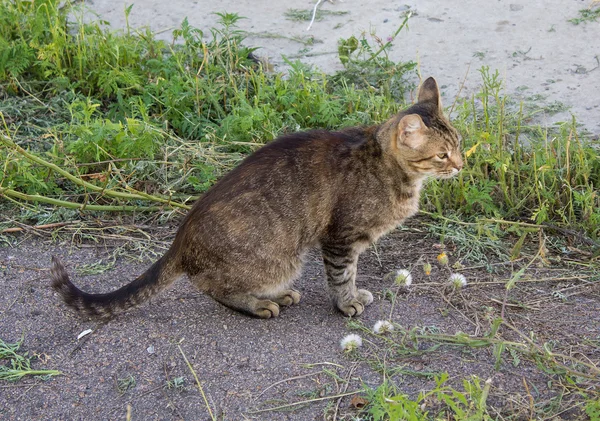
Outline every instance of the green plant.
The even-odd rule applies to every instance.
[[[600,16],[600,7],[591,7],[587,9],[581,9],[579,12],[579,17],[574,18],[567,20],[575,25],[583,23],[596,22]]]
[[[23,336],[20,340],[14,343],[8,343],[0,338],[0,360],[6,361],[6,365],[0,365],[0,380],[11,381],[16,381],[20,380],[26,376],[38,376],[43,379],[47,379],[53,376],[63,374],[59,371],[55,370],[36,370],[31,367],[32,360],[36,357],[29,356],[29,352],[20,353],[19,351],[24,339]]]
[[[376,389],[365,388],[368,403],[364,411],[367,418],[374,421],[392,421],[396,420],[417,421],[432,419],[440,419],[473,420],[488,420],[492,418],[487,414],[486,403],[492,381],[486,381],[482,387],[480,379],[474,376],[470,379],[463,380],[463,392],[459,391],[445,384],[448,380],[448,374],[444,373],[438,377],[435,377],[435,387],[426,393],[422,392],[413,400],[408,395],[398,392],[397,388],[387,379]]]
[[[311,9],[304,10],[291,8],[287,10],[284,14],[287,20],[296,21],[310,21],[312,18],[313,10]],[[349,13],[348,11],[336,11],[317,9],[315,16],[315,20],[320,21],[326,16],[336,16],[345,15]]]
[[[585,407],[585,411],[586,413],[590,418],[590,420],[595,421],[600,420],[600,400],[596,399],[592,400],[590,400],[586,403]]]
[[[369,404],[365,407],[364,412],[367,417],[373,421],[396,420],[418,421],[422,420],[426,420],[427,412],[422,411],[418,402],[410,399],[407,395],[398,392],[395,386],[388,381],[384,381],[376,390],[366,388],[365,391]]]
[[[244,33],[235,27],[241,16],[229,13],[219,13],[219,26],[205,32],[193,27],[185,20],[174,33],[174,43],[168,46],[146,31],[113,32],[98,22],[86,22],[74,8],[59,6],[55,0],[0,2],[0,16],[10,16],[0,34],[6,45],[23,41],[37,59],[22,69],[9,69],[0,74],[0,82],[8,87],[9,96],[0,99],[0,117],[4,123],[0,157],[5,163],[0,178],[0,194],[9,201],[27,201],[88,211],[157,211],[156,206],[143,206],[144,201],[157,199],[165,206],[188,207],[177,200],[186,200],[205,190],[247,153],[284,132],[320,127],[329,129],[358,124],[368,124],[395,111],[398,106],[396,100],[380,98],[376,92],[363,91],[343,80],[334,78],[295,62],[290,64],[289,77],[264,72],[251,54],[256,49],[243,46]],[[130,6],[125,12],[127,18],[132,10]]]
[[[364,32],[359,39],[353,36],[347,39],[340,39],[338,43],[338,56],[344,66],[344,70],[336,74],[333,79],[339,84],[352,85],[365,89],[375,89],[380,96],[392,101],[403,97],[410,85],[407,80],[407,76],[412,74],[417,64],[413,62],[396,63],[389,59],[389,50],[396,38],[407,25],[411,14],[409,13],[393,34],[384,41],[374,33],[371,33],[369,38]]]
[[[408,23],[410,12],[393,35],[384,40],[372,33],[339,41],[339,56],[345,69],[330,76],[296,61],[288,61],[288,75],[263,72],[262,64],[251,55],[255,49],[244,46],[244,33],[235,26],[242,17],[231,13],[220,13],[218,26],[204,32],[183,21],[171,45],[157,40],[149,31],[112,31],[99,22],[86,22],[74,8],[59,6],[56,0],[0,2],[0,16],[5,24],[0,28],[0,84],[7,88],[0,101],[3,141],[0,145],[0,158],[4,163],[0,176],[0,194],[18,210],[23,202],[36,202],[39,213],[47,213],[51,206],[62,206],[81,211],[154,211],[188,207],[186,202],[204,191],[248,153],[283,133],[316,128],[332,129],[380,122],[399,110],[404,95],[410,87],[415,63],[392,62],[388,51]],[[482,90],[468,101],[457,100],[452,107],[453,123],[463,135],[466,166],[456,179],[427,182],[422,208],[438,217],[452,213],[458,220],[472,222],[483,219],[569,227],[596,241],[600,234],[600,158],[597,149],[579,133],[575,119],[548,129],[528,124],[537,111],[534,104],[516,104],[503,94],[500,73],[481,68]],[[499,230],[487,229],[478,232],[479,238]],[[523,229],[510,228],[519,239],[524,235]]]
[[[453,123],[462,134],[466,161],[464,170],[454,180],[429,182],[425,193],[426,208],[440,215],[451,210],[459,211],[462,218],[474,218],[529,220],[541,225],[550,222],[577,228],[587,232],[591,238],[596,239],[599,233],[597,222],[600,210],[600,197],[597,186],[600,182],[600,158],[595,147],[580,137],[575,120],[563,123],[553,130],[526,125],[527,116],[521,103],[515,110],[507,97],[502,95],[502,84],[498,72],[492,73],[484,66],[481,70],[483,85],[481,92],[470,101],[458,105]]]
[[[118,378],[116,381],[116,387],[120,394],[124,394],[128,391],[134,388],[137,384],[134,376],[132,375],[127,375],[126,377],[122,378]]]
[[[176,377],[170,380],[167,380],[164,387],[167,389],[173,389],[177,391],[181,391],[185,389],[185,377],[181,376],[182,377]]]

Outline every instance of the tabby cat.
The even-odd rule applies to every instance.
[[[355,286],[358,257],[369,245],[417,212],[422,181],[427,177],[448,178],[458,173],[463,165],[459,148],[460,136],[443,114],[437,82],[429,77],[418,90],[418,102],[380,125],[345,129],[335,132],[317,130],[283,136],[258,150],[225,176],[200,198],[186,216],[166,254],[135,280],[113,292],[98,294],[84,293],[71,282],[62,264],[54,257],[51,273],[54,288],[68,305],[85,314],[106,317],[139,304],[185,274],[199,289],[230,308],[261,318],[277,317],[281,307],[299,303],[300,295],[291,285],[301,272],[304,256],[309,249],[319,247],[322,253],[330,296],[337,308],[347,316],[359,316],[374,299],[370,292]]]

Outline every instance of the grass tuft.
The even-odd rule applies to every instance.
[[[19,352],[21,346],[23,342],[22,338],[15,343],[8,343],[0,338],[0,359],[4,364],[0,366],[0,380],[11,381],[13,382],[18,381],[27,376],[35,376],[46,380],[53,376],[63,374],[59,371],[55,370],[36,370],[31,367],[32,361],[35,357],[29,356],[28,352],[23,353]]]

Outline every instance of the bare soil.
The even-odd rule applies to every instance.
[[[112,239],[123,235],[123,228],[106,226],[96,231],[96,242],[82,241],[81,235],[92,231],[75,227],[63,231],[63,241],[53,241],[47,236],[19,235],[10,246],[0,247],[0,337],[12,343],[25,335],[23,349],[36,356],[34,368],[59,369],[64,375],[47,380],[29,378],[18,383],[0,385],[0,418],[4,420],[54,420],[125,419],[129,406],[132,419],[156,420],[210,420],[204,401],[178,347],[178,343],[197,374],[217,420],[318,420],[334,418],[350,420],[357,411],[350,405],[352,395],[339,400],[326,397],[361,390],[363,383],[375,388],[383,381],[377,362],[406,373],[393,376],[403,392],[415,398],[419,391],[435,386],[428,374],[449,372],[452,385],[460,390],[462,379],[473,375],[492,380],[489,407],[515,419],[528,419],[530,394],[540,406],[558,396],[562,389],[556,376],[544,373],[524,357],[517,366],[508,353],[497,371],[491,349],[444,346],[435,351],[405,357],[384,350],[386,345],[365,335],[366,343],[355,355],[346,355],[339,347],[340,339],[351,332],[344,317],[332,307],[326,295],[319,253],[312,253],[297,287],[303,295],[300,304],[284,310],[277,319],[259,320],[233,312],[198,292],[184,279],[139,308],[119,316],[105,324],[80,318],[65,307],[48,285],[48,268],[51,254],[63,259],[79,287],[96,292],[111,290],[134,278],[151,263],[151,258],[139,264],[128,258],[118,258],[114,267],[98,275],[78,276],[75,271],[90,263],[106,262],[111,251],[124,242]],[[484,334],[505,303],[505,318],[527,336],[532,335],[541,343],[553,340],[556,349],[598,362],[600,351],[593,343],[599,338],[600,314],[600,290],[583,271],[578,275],[558,267],[531,270],[505,299],[504,283],[510,275],[510,265],[496,265],[496,274],[478,267],[462,269],[470,284],[458,293],[452,293],[439,284],[447,281],[448,271],[436,265],[428,277],[419,268],[424,258],[433,263],[441,248],[435,239],[428,238],[423,222],[415,219],[409,226],[394,232],[361,256],[357,284],[371,290],[377,299],[359,319],[369,328],[378,320],[390,318],[391,301],[385,297],[391,283],[384,276],[395,269],[413,267],[414,284],[399,295],[390,319],[406,327],[445,333]],[[173,226],[149,231],[159,254],[174,230]],[[559,419],[586,419],[581,410],[581,400],[574,400],[577,407]],[[139,255],[143,236],[128,242],[126,248]],[[167,388],[167,381],[184,376],[183,389]],[[132,376],[136,386],[121,391],[118,382]],[[280,411],[257,411],[308,400],[307,404],[288,407]],[[447,244],[451,265],[459,258]],[[78,341],[77,335],[88,328],[94,331]],[[503,337],[516,336],[505,330]],[[347,380],[347,384],[326,371]]]

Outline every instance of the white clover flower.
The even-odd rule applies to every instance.
[[[361,346],[362,346],[362,339],[359,335],[355,334],[349,334],[342,339],[340,343],[341,349],[347,352],[352,351],[356,349]]]
[[[397,285],[401,286],[405,286],[407,287],[411,285],[412,281],[412,276],[408,270],[404,269],[401,269],[396,271],[394,280]]]
[[[380,320],[375,323],[375,324],[373,328],[373,332],[376,334],[383,334],[394,331],[394,327],[392,323],[388,321],[384,320]]]
[[[467,281],[465,276],[461,274],[457,273],[453,273],[450,277],[449,279],[449,283],[450,283],[457,289],[459,289],[466,286],[467,285]]]

